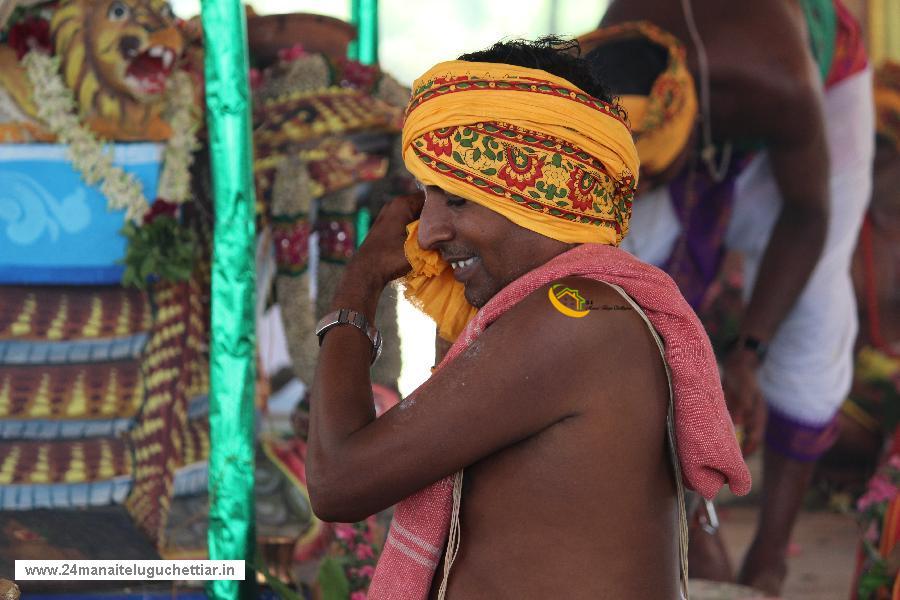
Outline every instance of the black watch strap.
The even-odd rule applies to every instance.
[[[739,335],[732,343],[729,348],[729,350],[741,349],[749,351],[755,354],[757,358],[761,363],[764,360],[768,350],[768,343],[764,342],[756,337],[748,335]]]

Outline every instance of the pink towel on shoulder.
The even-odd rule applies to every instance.
[[[605,245],[583,244],[557,257],[513,282],[491,299],[470,322],[446,355],[439,368],[449,363],[467,347],[496,319],[539,287],[567,276],[579,276],[619,285],[640,305],[665,343],[665,356],[670,370],[674,394],[675,427],[679,458],[686,486],[711,499],[726,482],[736,495],[746,494],[750,488],[750,475],[737,444],[732,422],[726,408],[716,361],[708,338],[698,318],[682,296],[672,279],[662,271],[638,260],[623,250]],[[396,507],[393,521],[369,591],[369,598],[375,600],[418,600],[427,598],[449,529],[453,486],[452,477],[448,477],[401,501]]]

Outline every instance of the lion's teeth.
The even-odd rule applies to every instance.
[[[165,54],[165,49],[161,46],[155,46],[150,48],[148,53],[152,57],[161,57]]]
[[[167,70],[171,66],[174,61],[174,52],[167,49],[163,55],[163,65]]]

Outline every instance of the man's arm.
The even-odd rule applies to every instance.
[[[829,160],[824,119],[822,83],[806,48],[805,39],[798,33],[791,39],[781,39],[779,45],[792,59],[782,61],[778,68],[750,71],[751,77],[744,81],[742,97],[747,98],[742,111],[735,107],[734,117],[742,120],[741,128],[755,129],[765,141],[773,174],[782,199],[782,206],[761,261],[755,284],[741,323],[741,334],[765,342],[771,340],[799,297],[819,259],[826,239],[829,214]],[[756,378],[758,359],[752,351],[738,347],[726,358],[723,382],[735,422],[744,425],[747,437],[744,450],[751,453],[760,443],[765,422],[765,407]]]
[[[829,188],[830,166],[826,137],[821,86],[811,75],[803,80],[799,80],[770,103],[774,111],[769,113],[770,127],[766,140],[770,163],[783,203],[761,263],[758,278],[741,326],[744,333],[766,341],[770,340],[802,291],[820,257],[826,238],[829,215]]]
[[[632,388],[648,385],[647,360],[636,359],[632,345],[644,342],[652,362],[654,348],[641,337],[642,321],[631,311],[595,311],[580,320],[564,316],[549,304],[546,286],[517,304],[487,329],[466,351],[431,377],[427,384],[384,415],[375,420],[368,373],[372,347],[367,337],[353,326],[341,326],[327,333],[322,347],[311,398],[310,440],[307,466],[311,498],[316,514],[325,520],[354,521],[384,509],[440,479],[579,413],[586,404],[602,404],[612,411],[636,410],[625,405],[627,394],[617,394],[615,385],[591,385],[591,394],[576,393],[589,382],[630,380]],[[365,311],[371,320],[381,287],[369,277],[376,270],[361,252],[349,267],[333,304]],[[597,348],[617,348],[610,356],[598,356]],[[613,430],[617,422],[612,412],[606,421]],[[585,285],[606,287],[593,281]]]
[[[434,374],[427,384],[380,418],[374,418],[368,372],[372,346],[366,337],[353,327],[343,326],[326,334],[311,395],[311,421],[308,469],[311,498],[316,514],[327,520],[354,521],[382,510],[434,482],[573,415],[570,389],[579,379],[559,377],[566,366],[562,358],[570,355],[585,338],[585,324],[557,313],[550,306],[543,288],[506,313],[450,364]]]

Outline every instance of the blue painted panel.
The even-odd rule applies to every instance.
[[[107,201],[97,187],[87,186],[66,156],[67,147],[59,144],[1,144],[0,149],[0,283],[77,284],[118,283],[123,268],[115,263],[124,256],[125,240],[118,232],[124,224],[124,210],[106,211]],[[112,145],[115,164],[136,177],[142,184],[145,197],[155,199],[163,145],[148,143],[130,143]]]

